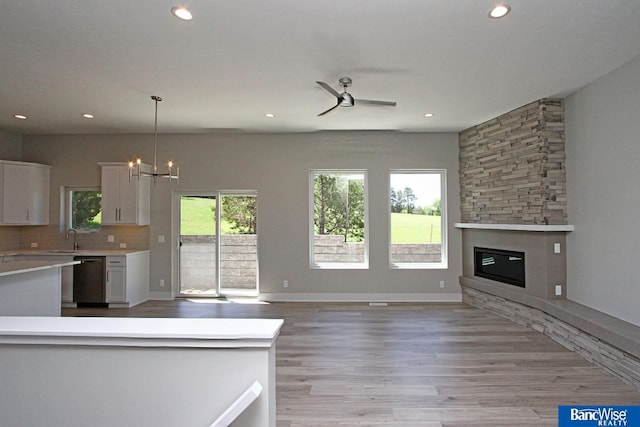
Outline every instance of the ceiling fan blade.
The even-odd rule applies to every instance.
[[[338,102],[338,104],[319,114],[317,115],[320,116],[324,115],[336,108],[340,105],[340,102]]]
[[[369,100],[363,99],[355,99],[355,104],[373,105],[390,106],[396,106],[397,104],[396,102],[386,101]]]
[[[320,85],[322,87],[327,91],[337,98],[341,97],[340,96],[340,94],[334,89],[326,83],[325,82],[317,81],[315,82]]]

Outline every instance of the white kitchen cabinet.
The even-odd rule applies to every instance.
[[[149,285],[149,251],[130,253],[125,256],[106,256],[106,300],[110,307],[131,307],[141,303],[148,299]]]
[[[139,179],[135,177],[129,178],[129,169],[127,164],[117,163],[98,163],[101,167],[102,217],[102,225],[150,225],[150,179],[146,177]],[[149,169],[150,165],[143,165],[143,169]]]
[[[126,258],[123,256],[108,256],[106,259],[106,298],[108,303],[126,303]]]
[[[0,168],[2,217],[0,223],[4,225],[47,225],[49,221],[49,198],[50,166],[32,163],[0,161]]]

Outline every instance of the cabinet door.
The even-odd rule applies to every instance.
[[[29,224],[30,216],[29,208],[30,200],[30,167],[26,165],[5,164],[3,172],[3,202],[2,206],[3,212],[2,218],[4,224]]]
[[[126,290],[125,271],[125,267],[107,267],[106,271],[107,277],[106,286],[107,302],[126,302]]]
[[[120,167],[104,166],[102,168],[101,180],[102,206],[102,224],[111,225],[119,224],[119,220],[120,196],[119,198]]]
[[[29,209],[30,213],[29,218],[29,224],[34,225],[49,225],[49,203],[50,169],[47,167],[32,166],[30,169],[30,190],[29,194],[30,198],[29,203]]]
[[[143,177],[139,180],[136,176],[129,180],[129,171],[128,166],[124,165],[120,166],[102,165],[102,224],[109,225],[150,225],[150,179],[147,177]]]
[[[124,168],[120,172],[119,179],[120,218],[119,221],[122,224],[138,224],[138,189],[141,182],[135,177],[129,180],[129,173],[128,168]],[[148,180],[149,178],[144,177],[143,180]]]

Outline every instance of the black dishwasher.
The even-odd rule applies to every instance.
[[[75,256],[73,260],[80,261],[80,264],[74,265],[73,276],[73,301],[77,303],[77,307],[107,307],[106,298],[106,288],[105,283],[106,269],[105,256]]]

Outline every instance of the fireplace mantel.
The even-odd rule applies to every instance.
[[[575,230],[574,225],[545,225],[523,224],[498,224],[476,223],[455,223],[453,227],[463,229],[475,229],[494,230],[517,231],[546,232],[570,232]]]

